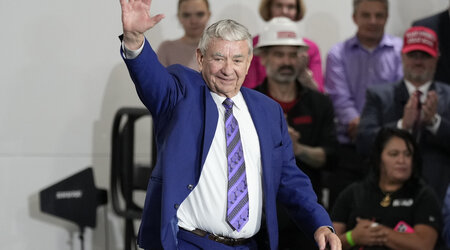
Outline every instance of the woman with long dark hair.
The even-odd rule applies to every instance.
[[[433,192],[422,180],[420,176],[421,160],[417,145],[413,137],[407,131],[394,128],[382,128],[377,135],[369,162],[371,171],[366,179],[360,182],[352,184],[339,195],[331,214],[333,225],[342,242],[343,249],[399,249],[418,249],[422,250],[433,249],[437,241],[441,218],[439,203],[437,197]]]

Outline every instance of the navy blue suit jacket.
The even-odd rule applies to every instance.
[[[450,178],[450,86],[439,82],[433,82],[429,89],[436,91],[438,98],[438,108],[437,113],[442,117],[436,136],[424,127],[422,131],[419,142],[419,146],[423,161],[422,168],[422,175],[429,185],[435,190],[441,201],[444,197]],[[369,153],[375,137],[381,127],[396,127],[399,120],[403,117],[404,107],[409,99],[409,95],[405,83],[402,81],[394,84],[387,84],[371,87],[367,91],[366,102],[360,119],[360,123],[358,128],[357,145],[358,150],[365,154]]]
[[[137,89],[138,95],[153,117],[157,148],[157,162],[149,181],[138,240],[140,247],[147,249],[176,249],[178,228],[176,212],[179,206],[197,184],[214,135],[218,120],[218,110],[207,86],[200,73],[179,65],[166,68],[159,63],[155,53],[146,40],[142,53],[137,58],[130,60],[124,59]],[[278,230],[276,214],[276,199],[284,204],[300,227],[312,237],[318,227],[331,224],[328,214],[318,203],[309,179],[296,165],[291,142],[282,110],[279,105],[264,95],[253,90],[242,88],[241,92],[246,102],[255,126],[260,142],[264,207],[271,248],[276,250],[278,243]]]
[[[413,26],[424,26],[434,30],[437,34],[439,40],[439,44],[440,58],[439,58],[435,75],[435,80],[450,84],[450,21],[450,17],[448,9],[438,14],[413,22]]]

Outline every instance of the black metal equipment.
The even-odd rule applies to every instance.
[[[135,126],[136,121],[141,118],[150,115],[149,111],[144,108],[122,108],[117,111],[114,119],[112,131],[111,168],[110,184],[111,186],[111,196],[113,208],[116,214],[125,219],[125,250],[137,249],[136,242],[136,235],[133,222],[135,220],[140,220],[142,213],[142,208],[135,203],[133,199],[133,195],[134,191],[141,191],[146,190],[151,171],[156,161],[156,146],[153,138],[149,138],[149,142],[152,142],[151,162],[149,166],[137,165],[134,160],[134,148]],[[121,199],[123,201],[121,206]]]
[[[75,223],[79,226],[80,232],[81,249],[84,249],[84,228],[87,226],[92,228],[96,228],[96,211],[97,207],[107,203],[107,194],[106,190],[96,188],[94,182],[92,167],[89,167],[49,187],[41,191],[40,192],[40,205],[41,211],[70,221]]]

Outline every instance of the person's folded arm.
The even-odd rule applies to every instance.
[[[386,240],[384,245],[394,250],[396,249],[401,250],[430,250],[434,249],[438,236],[438,232],[432,227],[428,225],[423,224],[419,224],[414,226],[414,232],[412,233],[397,232],[390,228],[386,227],[382,230],[386,235]]]

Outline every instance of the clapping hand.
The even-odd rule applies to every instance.
[[[411,95],[406,105],[405,104],[402,120],[402,128],[408,130],[412,129],[416,120],[419,115],[418,110],[418,106],[420,101],[418,96],[416,95]]]
[[[422,110],[423,114],[420,121],[427,125],[432,124],[433,119],[437,113],[438,99],[436,92],[433,90],[428,92],[426,100],[422,106]]]

